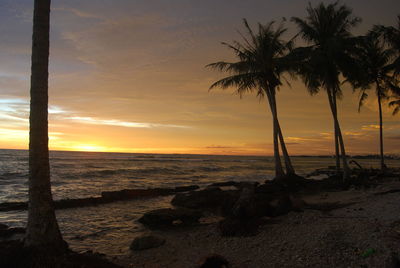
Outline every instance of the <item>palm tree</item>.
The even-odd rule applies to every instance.
[[[386,26],[378,25],[374,26],[373,31],[378,34],[382,35],[387,45],[396,53],[396,57],[393,62],[392,64],[394,71],[395,76],[400,74],[400,15],[398,15],[397,18],[397,26]]]
[[[234,41],[233,44],[222,43],[234,51],[237,61],[231,62],[220,61],[206,66],[225,72],[230,75],[212,84],[210,88],[219,87],[225,89],[233,86],[237,88],[237,92],[240,96],[247,92],[256,92],[258,96],[262,98],[266,96],[269,104],[273,119],[273,139],[274,149],[275,171],[277,178],[284,176],[279,150],[280,143],[283,155],[287,174],[296,174],[290,160],[278,119],[277,105],[275,96],[277,91],[282,84],[281,81],[282,75],[285,71],[289,71],[290,63],[286,57],[291,43],[281,40],[282,35],[287,31],[281,25],[275,30],[273,21],[265,25],[258,24],[258,32],[254,33],[246,20],[244,18],[244,25],[247,31],[248,37],[242,35],[243,42]]]
[[[49,42],[50,0],[35,0],[34,5],[32,50],[31,81],[30,126],[29,157],[29,197],[28,222],[26,231],[25,246],[34,248],[40,250],[64,250],[66,245],[62,238],[56,218],[51,191],[48,142],[48,76]]]
[[[372,86],[375,86],[375,93],[377,97],[379,112],[380,146],[381,170],[383,171],[385,168],[383,148],[383,130],[382,107],[382,100],[388,99],[390,92],[395,93],[400,92],[399,88],[397,87],[398,81],[393,74],[392,60],[394,55],[392,49],[387,49],[379,39],[376,32],[372,31],[360,42],[360,49],[358,55],[357,55],[360,67],[358,68],[361,70],[360,75],[353,84],[357,87],[361,87],[359,106],[359,111],[365,100],[368,96],[367,90]]]
[[[308,15],[305,20],[295,17],[291,18],[299,28],[299,34],[310,46],[298,49],[293,52],[301,56],[301,64],[298,65],[298,73],[302,78],[311,94],[317,94],[322,87],[326,91],[334,123],[334,135],[337,173],[340,169],[339,148],[340,147],[343,169],[343,178],[348,179],[350,171],[347,162],[345,148],[343,138],[339,124],[337,106],[337,99],[341,97],[342,93],[340,86],[340,74],[345,75],[353,69],[354,61],[351,55],[351,51],[354,41],[350,32],[350,29],[359,23],[361,19],[352,16],[352,10],[345,6],[336,2],[325,6],[322,2],[314,8],[310,3],[307,9]]]

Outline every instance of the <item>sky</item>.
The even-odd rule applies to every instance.
[[[295,16],[305,18],[308,1],[298,0],[115,0],[52,0],[51,20],[49,99],[49,147],[53,150],[104,151],[114,152],[272,155],[272,120],[267,102],[251,94],[239,98],[232,89],[208,89],[211,84],[225,75],[205,67],[208,63],[234,60],[232,52],[220,43],[241,39],[239,31],[243,31],[242,19],[246,18],[253,25]],[[29,90],[33,0],[0,0],[0,148],[26,149],[28,145]],[[333,153],[333,124],[326,95],[323,91],[310,97],[300,79],[281,87],[277,95],[279,117],[290,155],[325,155]],[[362,110],[358,114],[358,93],[353,93],[349,86],[343,85],[344,97],[338,104],[340,121],[347,150],[349,154],[378,154],[378,106],[373,91]],[[373,24],[394,25],[400,10],[400,0],[347,0],[342,2],[352,8],[355,15],[363,19],[362,24],[353,30],[353,34],[365,34]],[[385,153],[400,154],[400,115],[392,116],[389,108],[384,103],[384,133]],[[288,29],[286,38],[291,38],[296,32],[296,27],[288,20],[285,25]]]

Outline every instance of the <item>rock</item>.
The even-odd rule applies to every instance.
[[[17,234],[21,234],[25,233],[25,228],[19,227],[14,227],[16,228],[12,228],[2,229],[0,231],[0,237],[5,238],[11,237],[12,235]]]
[[[191,225],[197,223],[199,219],[203,214],[197,210],[181,208],[175,209],[168,208],[166,209],[159,209],[148,212],[145,213],[138,221],[143,224],[148,226],[157,228],[158,227],[170,227],[175,226],[178,221],[182,223],[178,225]]]
[[[229,262],[223,257],[219,255],[212,255],[208,257],[207,257],[204,262],[203,261],[199,268],[228,268],[229,266]]]
[[[0,211],[4,211],[21,210],[26,210],[28,207],[28,203],[26,202],[5,202],[0,204]]]
[[[260,184],[257,182],[252,182],[244,181],[240,181],[242,182],[238,182],[235,186],[239,189],[241,190],[245,188],[254,188],[258,186]]]
[[[266,181],[265,183],[258,186],[255,191],[256,191],[256,193],[272,194],[276,194],[276,193],[284,191],[281,185],[277,183],[269,181]]]
[[[306,205],[306,203],[299,197],[294,195],[290,195],[289,197],[291,204],[291,210],[298,212],[302,212],[304,209]]]
[[[273,183],[276,183],[281,186],[281,187],[287,191],[291,192],[295,192],[300,190],[302,188],[308,184],[308,183],[307,179],[304,178],[295,174],[290,174],[277,178],[276,177],[273,181]]]
[[[200,209],[219,208],[225,203],[231,200],[234,193],[238,195],[238,191],[223,191],[219,188],[213,187],[202,190],[198,191],[193,191],[188,193],[184,193],[178,194],[172,199],[171,204],[175,206],[188,208],[195,209]]]
[[[282,195],[282,196],[276,199],[272,200],[269,204],[272,210],[273,215],[271,216],[277,216],[286,214],[291,211],[292,207],[292,203],[288,195]]]
[[[126,189],[119,191],[106,191],[101,193],[102,198],[112,200],[124,200],[140,198],[149,197],[153,197],[170,194],[174,192],[172,189],[164,188],[155,188],[153,189]]]
[[[235,203],[232,210],[232,214],[236,217],[239,218],[243,218],[245,219],[250,218],[256,216],[257,212],[257,208],[256,208],[254,200],[255,196],[255,186],[253,185],[247,185],[247,187],[243,187],[242,189],[239,197]]]
[[[208,186],[215,187],[223,187],[232,186],[236,186],[238,183],[234,181],[226,181],[228,182],[223,182],[213,183],[210,185]]]
[[[131,250],[136,250],[136,251],[154,248],[162,246],[166,241],[164,238],[156,235],[143,235],[134,239],[131,244],[130,247]]]
[[[175,192],[183,192],[192,191],[196,190],[200,188],[198,185],[191,185],[189,186],[179,186],[174,188]]]

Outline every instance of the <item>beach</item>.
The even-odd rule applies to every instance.
[[[312,209],[305,209],[301,212],[291,212],[286,215],[274,218],[268,218],[255,236],[243,237],[224,237],[220,235],[217,223],[203,224],[197,227],[155,232],[166,238],[166,243],[161,247],[138,252],[133,252],[128,256],[114,260],[126,267],[155,268],[167,267],[180,268],[199,267],[206,257],[215,254],[221,255],[228,260],[233,268],[294,267],[399,267],[398,258],[400,246],[400,192],[386,193],[392,190],[400,190],[400,183],[398,180],[367,190],[360,190],[352,189],[345,191],[319,193],[303,197],[307,204],[330,203],[345,204],[354,203],[345,207],[324,212]]]

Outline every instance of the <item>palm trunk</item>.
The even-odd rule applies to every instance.
[[[272,102],[270,103],[272,103],[271,107],[273,107],[273,112],[275,115],[278,131],[279,141],[281,146],[282,152],[284,158],[286,170],[287,175],[288,174],[295,174],[295,171],[293,167],[287,150],[282,132],[279,122],[278,117],[277,111],[277,107],[275,95],[273,95],[272,97],[271,95]]]
[[[340,164],[340,159],[339,142],[339,136],[336,124],[334,122],[334,131],[335,149],[335,159],[336,173],[339,174],[340,172],[341,165]]]
[[[339,146],[339,142],[337,126],[334,119],[334,137],[335,149],[335,153],[336,173],[339,174],[340,172],[340,161]],[[333,111],[333,107],[332,103],[333,103],[332,93],[330,89],[327,89],[327,93],[330,106],[332,114],[334,113]]]
[[[274,107],[273,102],[273,98],[272,95],[274,94],[267,89],[263,89],[266,93],[268,101],[271,111],[273,119],[273,142],[274,152],[275,172],[275,177],[277,178],[281,177],[285,175],[282,165],[280,157],[278,139],[279,134],[278,127],[279,127]]]
[[[56,218],[51,191],[48,143],[48,75],[49,41],[50,7],[50,0],[34,0],[34,7],[32,54],[31,77],[31,81],[30,126],[29,157],[29,198],[28,219],[25,242],[25,246],[32,247],[42,250],[52,249],[50,250],[64,249],[65,245],[60,232]]]
[[[273,137],[274,143],[274,152],[275,170],[275,174],[277,178],[281,177],[285,175],[283,169],[280,157],[278,139],[278,127],[277,122],[275,116],[273,116],[273,133],[274,139]]]
[[[379,117],[380,135],[380,160],[381,171],[385,171],[384,170],[386,167],[384,163],[383,143],[383,122],[382,111],[381,98],[379,85],[377,82],[378,94],[378,99],[379,113]]]
[[[337,130],[337,140],[338,138],[340,148],[343,167],[343,179],[344,181],[348,179],[350,174],[350,171],[347,163],[347,159],[343,138],[340,127],[337,115],[336,94],[334,90],[332,91],[328,91],[331,109],[334,121],[336,132]]]

